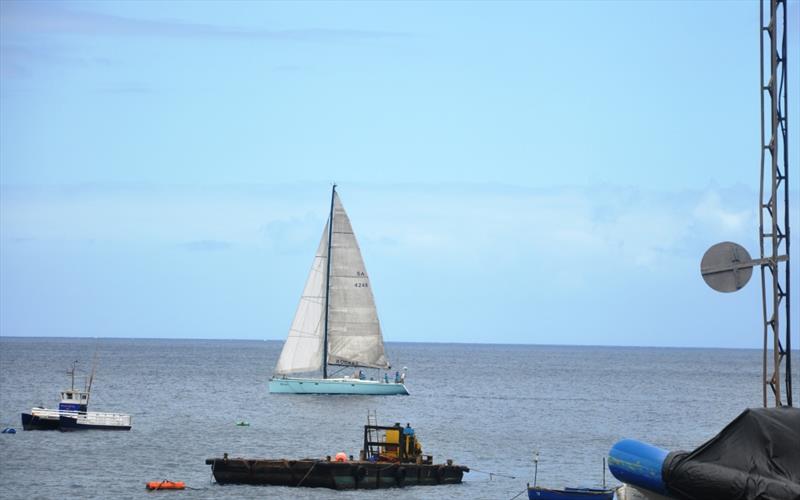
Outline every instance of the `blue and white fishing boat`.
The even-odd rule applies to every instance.
[[[24,430],[59,430],[64,431],[93,429],[98,430],[131,430],[131,416],[126,414],[103,412],[92,412],[88,411],[92,383],[94,376],[94,367],[83,390],[75,388],[75,377],[77,361],[74,361],[68,373],[71,377],[71,387],[61,392],[61,397],[58,409],[49,409],[42,407],[33,407],[29,413],[21,413],[21,419]]]
[[[529,500],[613,500],[615,491],[611,489],[587,488],[570,488],[552,489],[537,487],[528,487],[528,494]]]
[[[527,490],[529,500],[612,500],[615,495],[615,490],[606,488],[605,475],[605,459],[603,459],[603,488],[579,487],[549,488],[544,488],[537,485],[539,453],[537,451],[534,456],[534,483],[532,487],[529,483]]]
[[[405,369],[392,375],[388,372],[391,368],[385,353],[382,333],[369,278],[351,224],[337,193],[335,184],[332,189],[330,213],[286,341],[275,369],[275,373],[269,382],[269,392],[274,393],[306,394],[393,395],[408,395],[405,385]],[[385,370],[384,374],[376,379],[368,379],[362,369]],[[341,375],[345,371],[356,370],[352,375]]]

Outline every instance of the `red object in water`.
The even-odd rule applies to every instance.
[[[185,489],[185,482],[177,482],[165,480],[163,481],[153,481],[146,483],[147,490],[181,490]]]

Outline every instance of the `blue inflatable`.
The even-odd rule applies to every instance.
[[[16,433],[16,429],[12,428],[4,428],[1,432],[1,433],[6,434],[14,434]]]
[[[630,439],[625,439],[616,443],[609,452],[608,467],[611,472],[619,481],[670,497],[662,477],[662,469],[664,461],[668,455],[668,451],[642,442]]]

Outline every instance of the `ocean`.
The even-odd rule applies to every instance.
[[[761,351],[755,350],[403,343],[387,343],[387,352],[396,368],[408,367],[407,386],[412,395],[386,397],[269,395],[266,385],[283,344],[275,341],[32,338],[0,338],[0,427],[16,426],[18,434],[0,434],[0,481],[3,499],[60,498],[134,499],[166,494],[194,499],[287,498],[376,499],[388,497],[389,491],[342,491],[214,484],[206,458],[228,455],[256,458],[324,457],[341,451],[358,456],[368,410],[376,410],[380,424],[412,423],[425,451],[437,462],[451,459],[472,469],[460,485],[408,488],[390,491],[397,498],[511,499],[533,481],[533,455],[539,452],[538,485],[554,487],[603,484],[602,460],[617,439],[636,438],[670,450],[691,449],[710,438],[747,407],[761,405]],[[93,411],[118,411],[133,415],[131,432],[69,432],[21,431],[20,414],[35,405],[57,407],[58,392],[70,384],[66,371],[74,359],[88,372],[96,349],[98,364],[90,407]],[[144,483],[164,479],[184,481],[193,489],[178,493],[147,493]],[[235,426],[237,418],[249,421],[250,427]],[[618,484],[608,473],[608,484]]]

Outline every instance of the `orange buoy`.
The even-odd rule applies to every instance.
[[[147,490],[181,490],[185,489],[185,482],[178,482],[165,480],[163,481],[153,481],[146,483]]]
[[[344,452],[340,452],[335,455],[335,459],[333,459],[337,462],[346,462],[348,461],[348,457],[347,456]]]

